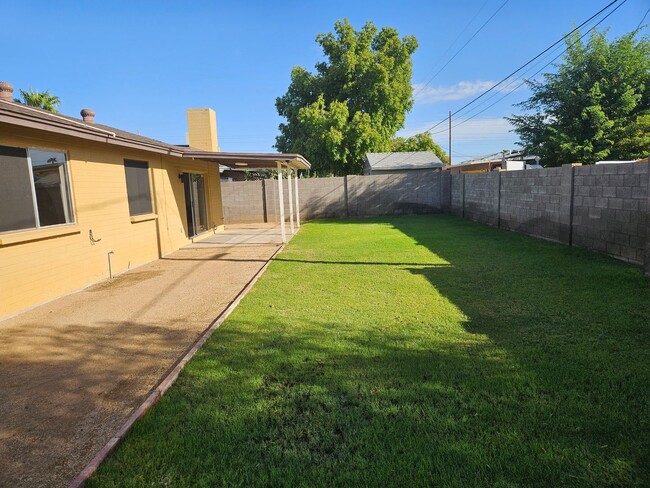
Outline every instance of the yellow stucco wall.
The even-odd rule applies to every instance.
[[[113,250],[112,267],[114,275],[171,253],[188,243],[183,182],[178,177],[183,171],[205,174],[209,225],[213,228],[223,225],[220,183],[218,165],[94,142],[27,129],[18,129],[0,124],[0,145],[37,148],[61,151],[67,154],[75,223],[29,231],[0,233],[0,246],[0,318],[108,278],[108,253]],[[152,203],[157,219],[132,222],[129,212],[123,159],[134,159],[148,162],[152,194]],[[92,243],[89,237],[89,230],[100,242]],[[36,240],[22,240],[31,236],[40,238]],[[47,235],[65,231],[66,235]]]
[[[218,142],[216,118],[216,112],[209,108],[192,108],[187,110],[187,114],[189,145],[195,148],[207,151],[215,152],[219,151]]]

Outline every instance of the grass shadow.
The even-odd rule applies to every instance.
[[[89,486],[141,486],[145,484],[183,486],[645,486],[648,481],[649,358],[650,284],[640,270],[597,255],[490,228],[448,216],[315,222],[305,225],[229,319],[187,366],[176,384],[90,482]]]

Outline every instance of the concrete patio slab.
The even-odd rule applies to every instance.
[[[229,226],[226,231],[190,245],[166,257],[84,290],[61,298],[1,322],[0,329],[0,485],[13,487],[66,486],[115,433],[126,419],[215,318],[224,310],[279,247],[282,238],[277,226]]]

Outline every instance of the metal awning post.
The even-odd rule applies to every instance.
[[[282,166],[280,162],[277,162],[278,182],[279,201],[280,223],[281,227],[282,243],[285,244],[287,243],[286,234],[286,230],[284,210],[284,200],[282,178]]]
[[[289,206],[290,227],[291,235],[295,235],[294,220],[293,200],[293,196],[291,171],[291,167],[289,164],[287,167],[288,190]]]
[[[296,170],[295,179],[294,177],[295,183],[295,196],[296,216],[296,220],[297,228],[300,229],[300,212],[299,195],[298,170]]]

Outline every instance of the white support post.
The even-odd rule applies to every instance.
[[[291,167],[287,165],[288,185],[289,211],[290,221],[290,226],[291,236],[295,235],[294,221],[293,200],[292,182],[291,173]]]
[[[296,169],[296,173],[294,178],[295,182],[295,194],[296,216],[296,220],[297,228],[300,229],[300,214],[299,193],[298,172]]]
[[[280,220],[282,239],[282,243],[285,244],[287,243],[286,235],[286,231],[284,209],[284,198],[283,194],[282,173],[282,167],[280,162],[277,162],[278,181],[279,201]]]

